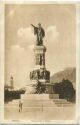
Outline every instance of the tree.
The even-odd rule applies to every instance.
[[[56,83],[53,85],[53,89],[54,93],[59,94],[59,97],[67,100],[68,101],[75,101],[75,91],[73,87],[73,84],[71,83],[72,82],[67,79],[66,80],[64,79],[63,78],[62,82],[58,83]]]

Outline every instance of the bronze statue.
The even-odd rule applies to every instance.
[[[38,25],[38,27],[37,27],[32,24],[31,24],[34,28],[34,35],[38,36],[37,37],[37,41],[36,45],[40,46],[43,45],[43,39],[45,35],[45,32],[43,28],[42,29],[40,22]]]

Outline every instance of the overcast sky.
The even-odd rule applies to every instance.
[[[21,87],[25,85],[30,83],[29,76],[29,72],[32,71],[32,70],[34,66],[33,49],[35,42],[35,37],[33,33],[33,29],[30,24],[33,24],[37,26],[38,23],[40,22],[46,33],[46,35],[44,39],[44,44],[47,48],[46,57],[46,68],[51,71],[51,75],[59,71],[63,70],[68,67],[75,67],[76,65],[76,39],[76,16],[75,5],[69,5],[65,4],[61,5],[57,4],[51,5],[50,4],[42,5],[43,4],[37,5],[12,5],[8,4],[10,5],[6,5],[5,12],[5,20],[6,18],[5,24],[6,28],[5,32],[6,44],[6,70],[5,76],[6,80],[6,83],[9,83],[10,77],[11,74],[14,78],[14,85],[17,87]]]

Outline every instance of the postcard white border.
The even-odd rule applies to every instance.
[[[80,39],[78,33],[79,35],[79,28],[78,24],[79,14],[79,10],[80,4],[78,3],[72,2],[68,3],[70,2],[47,2],[49,1],[44,2],[40,2],[36,1],[38,2],[25,1],[19,0],[21,1],[15,0],[17,1],[11,1],[1,2],[0,5],[0,9],[2,13],[0,16],[0,28],[1,26],[0,30],[1,28],[0,33],[1,34],[0,41],[1,39],[0,46],[0,70],[1,68],[0,75],[1,76],[0,79],[1,86],[0,89],[0,119],[1,123],[8,123],[12,124],[10,123],[15,124],[13,123],[18,124],[28,124],[30,123],[31,125],[31,121],[17,120],[19,121],[7,120],[9,121],[5,120],[4,119],[4,70],[5,66],[4,68],[5,62],[5,29],[4,31],[5,27],[5,4],[46,4],[44,3],[49,4],[75,4],[76,8],[76,12],[77,16],[76,15],[77,19],[76,17],[77,23],[76,30],[77,34],[76,47],[76,77],[77,75],[76,79],[77,77],[76,82],[77,80],[76,85],[77,83],[76,88],[76,118],[73,120],[53,120],[53,121],[48,123],[48,122],[45,124],[54,124],[52,123],[57,124],[78,124],[79,122],[80,115],[79,110],[80,112],[79,105],[80,105],[79,96],[80,95],[79,92],[80,85],[79,84],[79,71],[80,73],[79,68],[80,70],[79,65],[79,53],[80,51],[79,46],[80,48],[79,39]],[[38,122],[39,123],[41,124],[41,122]],[[44,124],[43,121],[42,124]],[[37,125],[37,121],[36,123]]]

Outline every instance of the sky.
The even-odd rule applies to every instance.
[[[32,29],[31,24],[34,24],[36,27],[39,22],[40,22],[45,31],[44,45],[45,45],[47,49],[46,56],[46,69],[50,70],[51,75],[62,70],[63,70],[68,67],[76,67],[76,14],[75,5],[73,4],[24,4],[6,4],[5,9],[5,78],[6,84],[10,84],[10,76],[12,75],[14,79],[14,86],[17,88],[25,86],[25,85],[30,83],[29,75],[30,71],[32,71],[34,67],[34,55],[33,50],[35,43],[35,39],[36,39],[33,32],[33,27]]]

